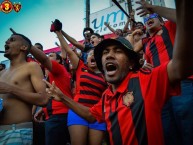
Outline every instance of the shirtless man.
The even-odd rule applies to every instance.
[[[38,64],[34,62],[26,62],[26,57],[31,47],[31,41],[25,36],[20,34],[14,33],[5,43],[5,52],[4,56],[10,60],[10,68],[0,74],[0,96],[3,100],[3,109],[0,113],[0,144],[6,144],[10,143],[15,144],[23,144],[32,145],[32,136],[33,132],[32,127],[32,106],[34,105],[43,106],[47,104],[48,100],[45,94],[46,85],[42,82],[43,76],[42,70]]]

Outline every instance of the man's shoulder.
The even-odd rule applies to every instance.
[[[28,67],[33,67],[31,68],[36,67],[40,67],[40,65],[36,62],[33,61],[25,63],[25,66]]]
[[[41,66],[36,62],[26,62],[21,68],[20,70],[22,70],[22,72],[28,72],[28,73],[32,72],[32,74],[36,72],[37,71],[41,70]]]

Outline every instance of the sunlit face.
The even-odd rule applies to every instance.
[[[24,41],[22,37],[18,35],[12,35],[5,43],[5,52],[4,56],[10,59],[14,57],[15,56],[19,55],[21,51],[21,47],[25,46]]]
[[[101,38],[97,37],[99,36],[93,35],[92,35],[90,39],[90,43],[94,45],[92,46],[96,46],[101,42]]]
[[[87,57],[87,66],[91,69],[96,69],[97,67],[96,62],[94,58],[94,50],[90,50]]]
[[[115,45],[111,45],[113,46],[109,46],[103,50],[102,55],[102,63],[105,77],[108,83],[109,82],[111,84],[118,85],[125,77],[128,73],[129,71],[129,67],[131,64],[131,62],[130,62],[126,52],[124,49],[119,46]]]

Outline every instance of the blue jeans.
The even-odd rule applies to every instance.
[[[165,105],[162,111],[162,119],[164,132],[165,142],[166,145],[193,145],[193,80],[183,80],[181,83],[181,96],[175,96],[170,99]]]
[[[46,121],[45,122],[45,131],[46,145],[67,145],[65,144],[70,143],[70,138],[67,125],[67,114],[59,114],[55,115],[50,116],[50,118]]]

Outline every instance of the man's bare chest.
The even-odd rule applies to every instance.
[[[24,83],[28,81],[30,77],[29,76],[27,69],[22,68],[19,68],[15,69],[10,69],[6,70],[2,75],[1,74],[0,81],[8,83],[14,85],[18,85],[22,83]]]

